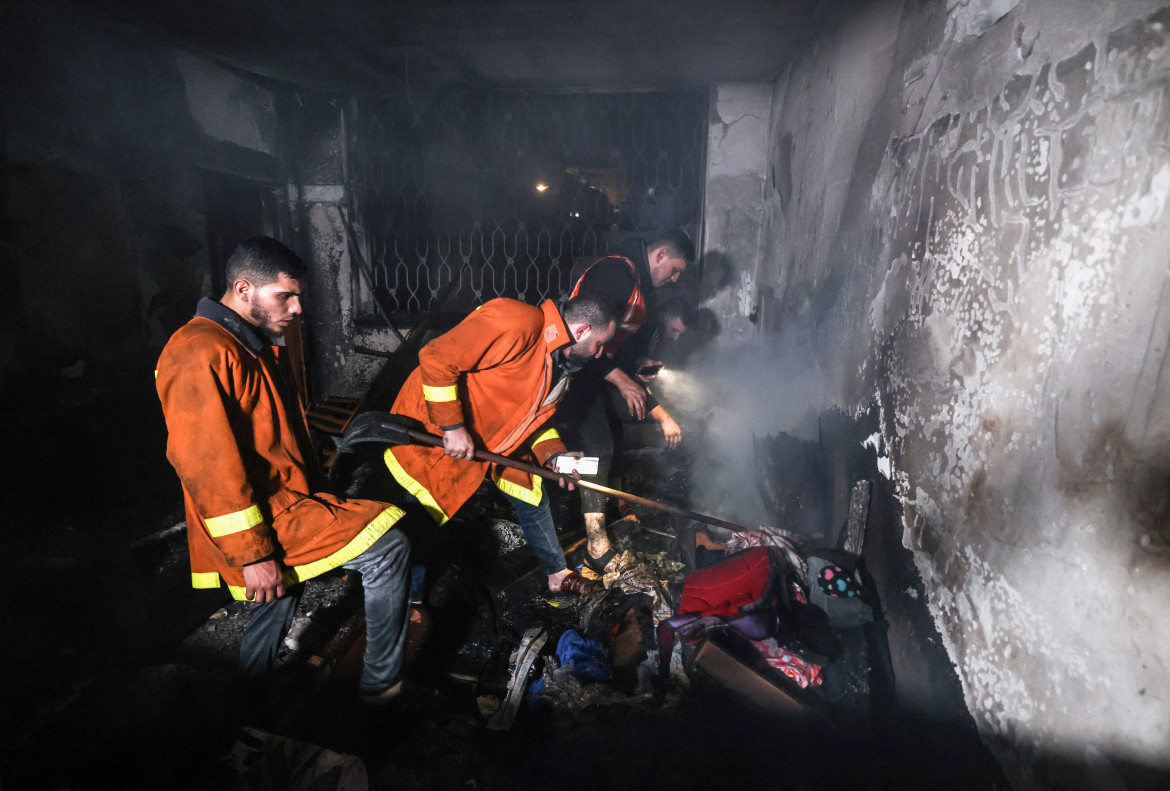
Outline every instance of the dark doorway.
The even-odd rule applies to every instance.
[[[213,295],[221,295],[226,288],[225,263],[232,250],[241,240],[258,235],[267,235],[287,240],[285,224],[282,220],[279,186],[208,171],[204,171],[202,177],[207,243]]]

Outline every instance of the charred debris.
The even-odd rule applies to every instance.
[[[622,557],[621,567],[585,598],[550,593],[505,504],[485,485],[450,523],[411,536],[427,567],[424,604],[413,612],[408,677],[423,693],[398,712],[366,711],[353,700],[363,647],[361,585],[340,572],[309,582],[270,681],[246,686],[232,674],[239,641],[251,612],[246,604],[178,594],[186,571],[185,538],[181,523],[135,543],[135,557],[150,570],[178,646],[90,681],[51,703],[17,739],[19,759],[9,760],[13,787],[126,788],[545,788],[551,783],[572,788],[700,788],[733,782],[750,788],[930,787],[940,770],[898,720],[885,616],[867,560],[882,542],[865,539],[877,519],[891,519],[889,489],[863,439],[873,431],[872,418],[831,413],[811,418],[815,440],[784,434],[757,437],[753,449],[758,489],[773,522],[732,530],[649,509],[611,504],[610,534]],[[621,488],[662,502],[703,508],[687,501],[693,458],[652,445],[626,447],[620,463]],[[557,493],[552,504],[570,565],[580,566],[584,535],[571,494]],[[372,459],[358,460],[341,474],[351,494],[387,496]],[[345,421],[324,422],[319,407],[315,427],[337,433]],[[341,414],[365,406],[349,403],[330,407]]]

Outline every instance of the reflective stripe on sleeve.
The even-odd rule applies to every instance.
[[[522,501],[532,506],[538,506],[543,498],[542,489],[542,480],[540,476],[532,475],[533,488],[529,489],[523,486],[503,478],[496,479],[496,486],[505,494]]]
[[[554,439],[560,439],[560,436],[558,432],[555,428],[550,428],[543,432],[531,443],[533,447],[543,442]]]
[[[220,537],[247,530],[264,521],[263,515],[257,505],[253,505],[243,510],[204,520],[209,534],[213,537]]]
[[[438,525],[444,524],[449,518],[428,490],[408,474],[393,454],[392,449],[387,449],[384,454],[384,459],[390,472],[397,482],[401,485],[421,503]]]
[[[221,580],[220,575],[216,572],[212,572],[198,573],[192,572],[191,577],[191,582],[192,588],[199,589],[212,589],[221,587]]]
[[[435,387],[424,385],[422,387],[425,400],[431,402],[449,402],[458,400],[458,391],[455,385],[440,387]]]

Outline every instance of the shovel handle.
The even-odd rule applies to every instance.
[[[746,526],[635,495],[581,479],[577,479],[540,466],[520,462],[503,455],[476,449],[473,456],[477,460],[490,462],[559,482],[566,481],[578,486],[605,494],[629,502],[709,524],[726,528],[737,532],[747,530]],[[412,429],[408,433],[415,442],[436,447],[443,447],[442,437],[425,432]]]

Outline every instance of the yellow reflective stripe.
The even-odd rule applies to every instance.
[[[309,563],[283,569],[282,582],[288,588],[341,566],[363,553],[395,525],[404,514],[402,510],[394,506],[389,506],[384,510],[361,531],[344,547],[328,556]],[[192,573],[192,586],[196,588],[220,588],[220,575],[214,571],[207,573]],[[248,601],[246,586],[227,585],[232,598],[239,601]]]
[[[247,530],[264,521],[263,515],[257,505],[253,505],[243,510],[218,517],[206,519],[205,524],[209,534],[213,537],[220,537]]]
[[[435,387],[424,385],[422,387],[425,400],[432,402],[448,402],[458,400],[458,396],[457,387],[454,385],[442,387]]]
[[[384,510],[360,532],[343,548],[326,557],[307,564],[292,567],[285,570],[284,578],[286,585],[299,583],[341,566],[360,555],[391,529],[404,514],[403,510],[390,505]]]
[[[159,373],[158,369],[155,369],[154,372],[154,378],[157,379]]]
[[[250,601],[247,596],[246,586],[238,586],[228,585],[227,587],[233,599],[240,601]],[[282,581],[286,588],[291,587],[295,583],[290,576],[289,570],[287,568],[282,575]]]
[[[533,488],[529,489],[503,478],[497,479],[496,485],[502,492],[533,506],[539,505],[542,499],[542,477],[533,475],[532,479],[534,484]]]
[[[558,432],[555,428],[549,428],[538,436],[531,444],[535,446],[539,443],[553,439],[560,439],[560,436]]]
[[[193,588],[200,589],[212,589],[221,587],[221,580],[220,575],[216,572],[212,572],[198,573],[192,572],[191,577],[191,584]]]
[[[397,482],[401,485],[421,503],[435,521],[440,525],[444,524],[449,518],[428,490],[409,475],[394,456],[392,450],[388,448],[384,453],[384,459],[390,472]]]

